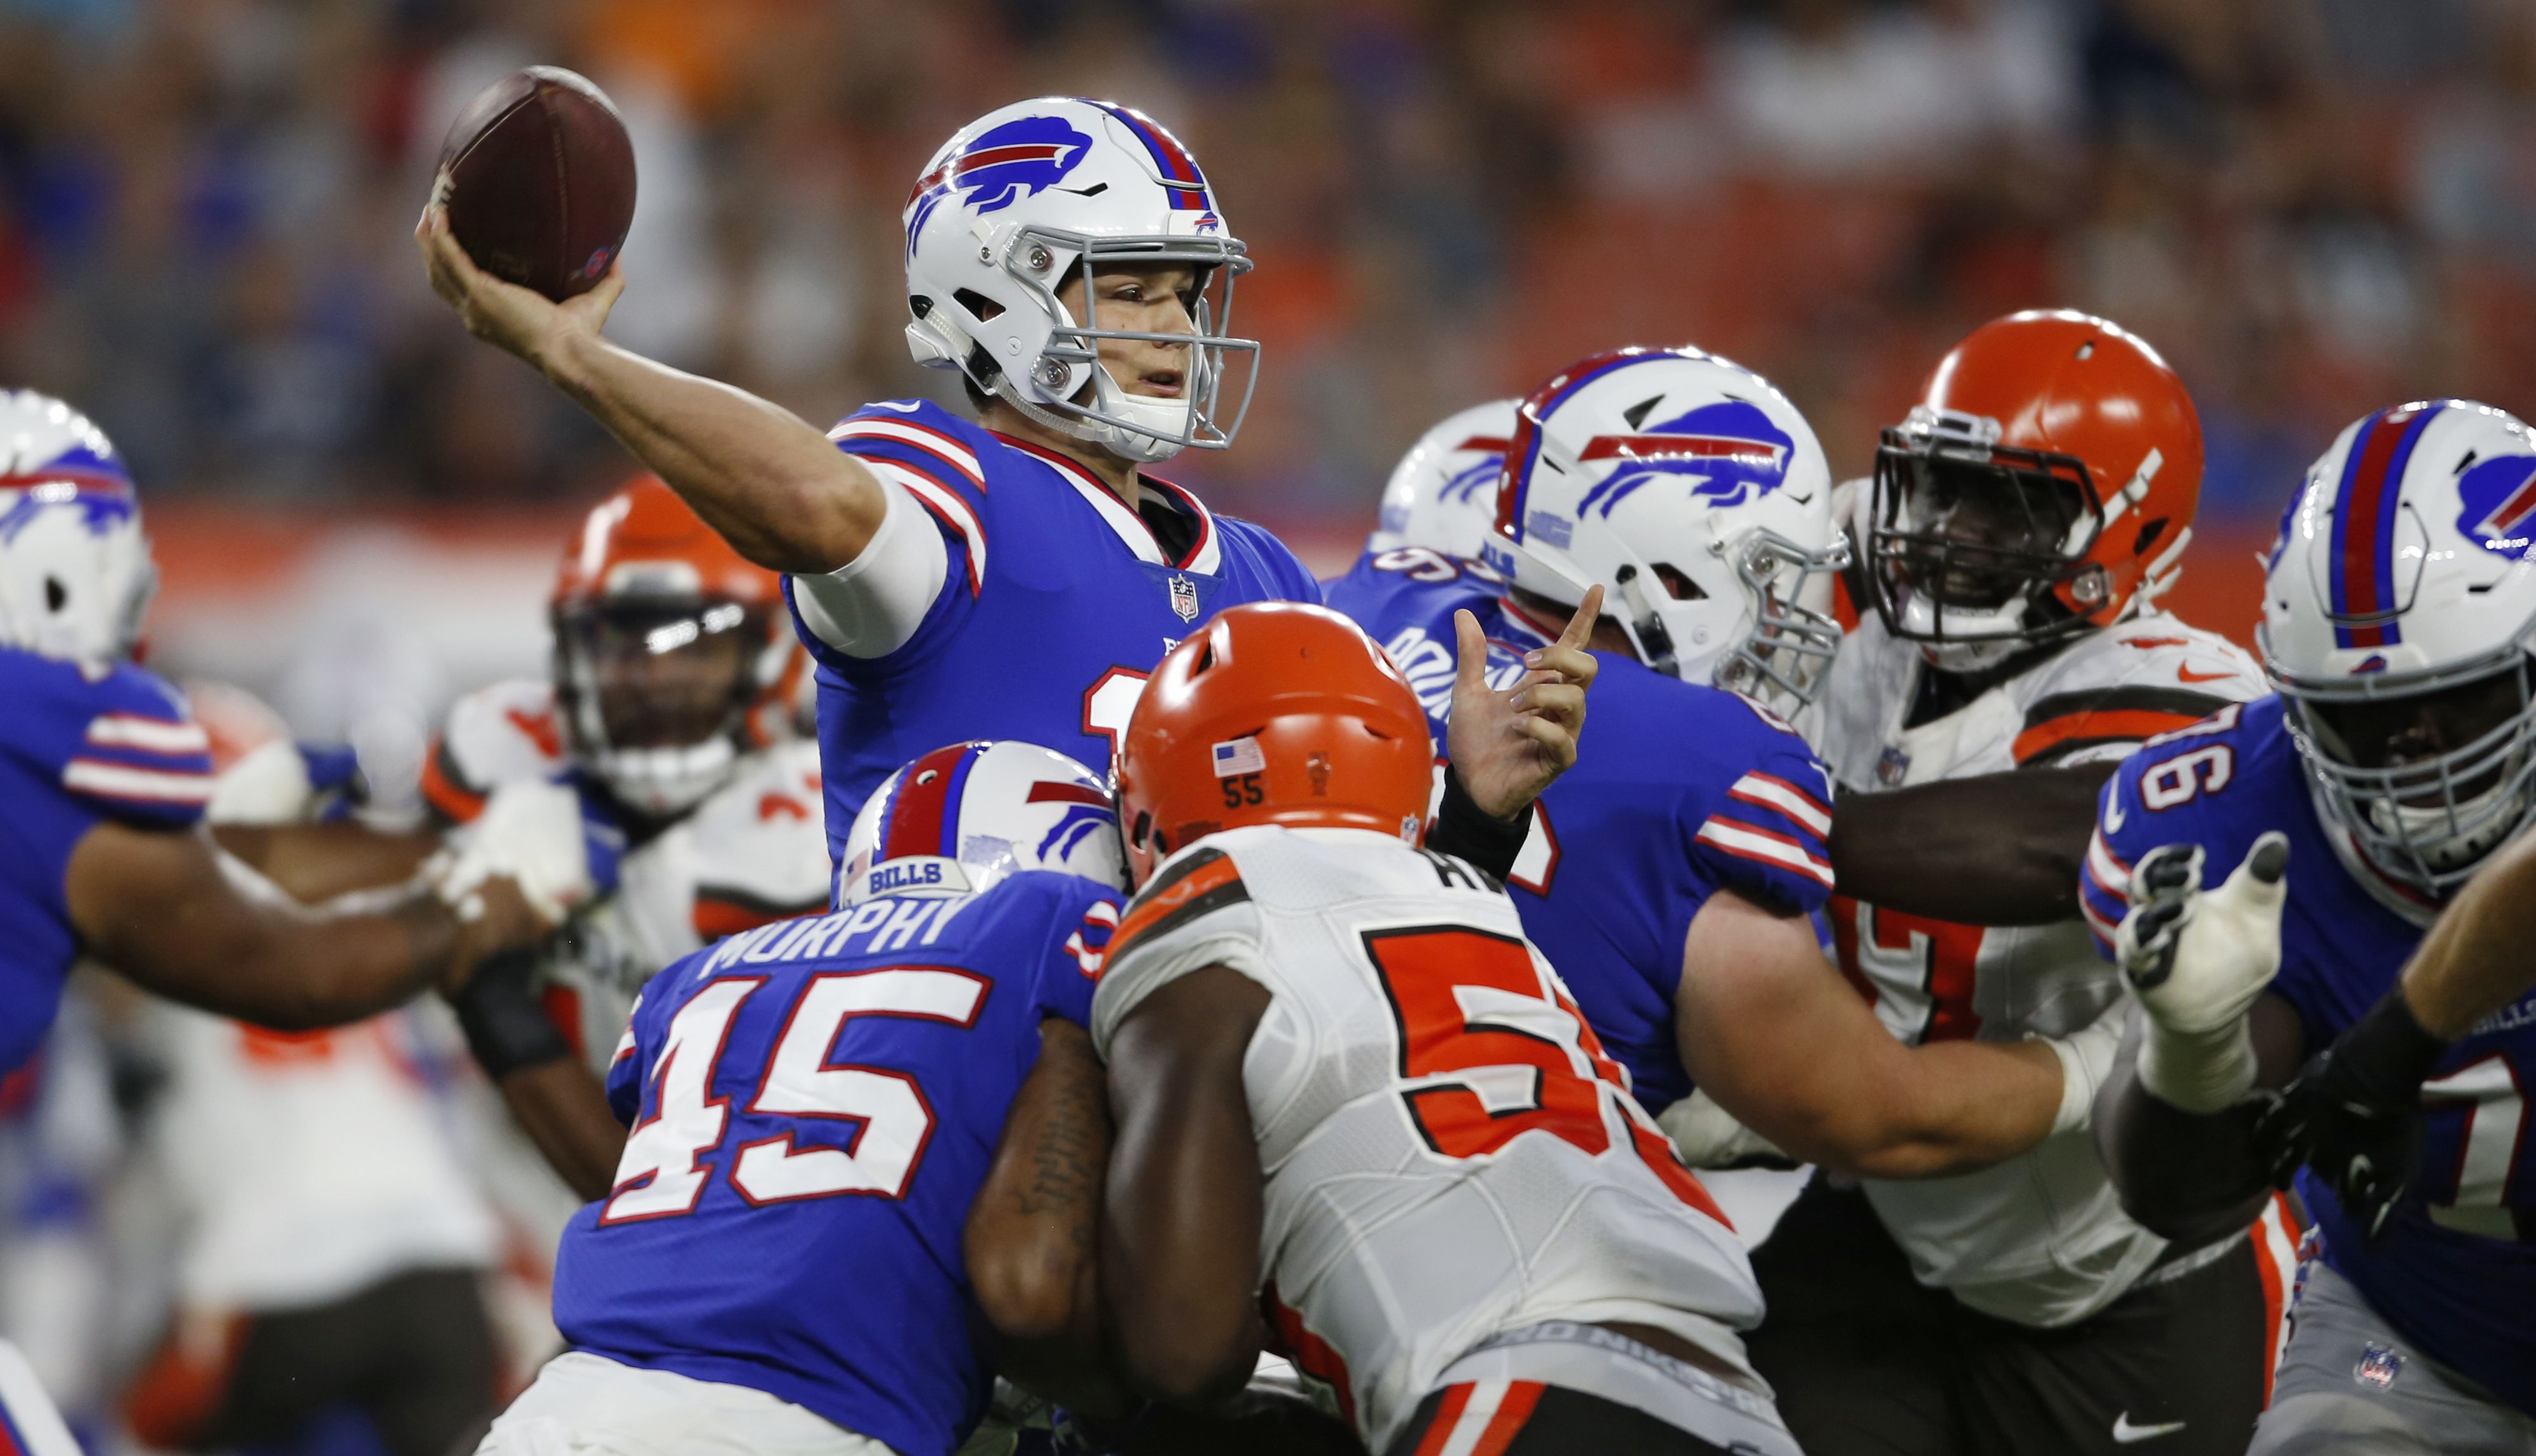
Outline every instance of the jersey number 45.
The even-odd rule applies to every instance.
[[[730,1187],[750,1205],[853,1194],[893,1198],[903,1197],[930,1138],[934,1116],[913,1077],[880,1067],[829,1065],[830,1051],[855,1017],[911,1017],[966,1028],[974,1024],[990,982],[968,971],[935,967],[899,967],[815,977],[804,986],[763,1060],[745,1112],[797,1124],[861,1123],[848,1146],[798,1146],[792,1130],[744,1142],[729,1161]],[[654,1108],[629,1134],[601,1226],[692,1213],[715,1168],[701,1159],[723,1143],[729,1126],[729,1096],[711,1097],[740,1008],[766,981],[762,978],[727,978],[708,982],[674,1013],[651,1070]]]

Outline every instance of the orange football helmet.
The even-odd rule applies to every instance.
[[[1416,844],[1426,815],[1434,755],[1426,718],[1413,691],[1381,650],[1344,615],[1317,605],[1280,601],[1226,608],[1168,654],[1147,684],[1127,727],[1116,760],[1116,792],[1132,881],[1141,886],[1168,855],[1204,835],[1254,824],[1370,829]]]
[[[653,816],[672,816],[693,806],[729,778],[741,751],[791,735],[795,695],[806,670],[806,658],[792,633],[776,574],[745,561],[664,483],[645,475],[593,508],[563,555],[550,601],[556,699],[568,750],[575,764],[599,778],[628,807]]]
[[[1876,462],[1866,563],[1870,597],[1891,634],[1920,643],[1941,666],[1968,671],[1997,663],[2021,649],[2121,620],[2175,584],[2196,507],[2204,456],[2196,411],[2177,375],[2149,345],[2105,319],[2066,310],[2036,310],[1997,319],[1975,331],[1939,362],[1904,423],[1884,431]]]

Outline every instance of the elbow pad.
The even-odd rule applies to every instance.
[[[792,576],[793,602],[804,624],[826,645],[849,656],[865,660],[885,656],[912,640],[943,587],[949,570],[948,545],[905,487],[891,480],[881,481],[887,508],[879,528],[856,559],[829,573]]]

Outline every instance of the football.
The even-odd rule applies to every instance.
[[[480,268],[559,301],[588,290],[606,275],[628,232],[636,200],[636,168],[630,138],[612,101],[587,78],[559,67],[534,66],[513,74],[478,94],[455,120],[444,144],[435,185],[456,238]]]

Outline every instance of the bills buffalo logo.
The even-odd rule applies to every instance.
[[[1741,506],[1769,493],[1784,483],[1794,442],[1756,405],[1733,400],[1705,406],[1636,434],[1594,436],[1580,454],[1585,463],[1614,460],[1621,463],[1590,490],[1579,504],[1577,514],[1596,512],[1608,519],[1614,507],[1648,483],[1667,476],[1689,480],[1692,497],[1723,507]]]
[[[982,215],[996,212],[1058,183],[1087,157],[1093,140],[1060,116],[1025,116],[994,127],[970,140],[961,152],[918,181],[908,203],[908,243],[911,254],[926,222],[943,200],[957,194],[964,205]]]
[[[70,506],[78,508],[82,528],[92,535],[101,535],[112,527],[136,519],[137,504],[129,483],[120,478],[41,475],[32,478],[0,476],[0,500],[7,508],[0,511],[0,542],[13,541],[49,507]]]
[[[2460,530],[2478,541],[2486,550],[2517,560],[2536,560],[2536,456],[2511,455],[2496,457],[2473,466],[2457,481],[2462,509],[2457,523]]]
[[[1484,486],[1493,489],[1502,472],[1504,457],[1510,442],[1503,437],[1472,436],[1454,447],[1454,453],[1483,452],[1472,464],[1452,475],[1438,491],[1439,499],[1446,502],[1471,502]]]

